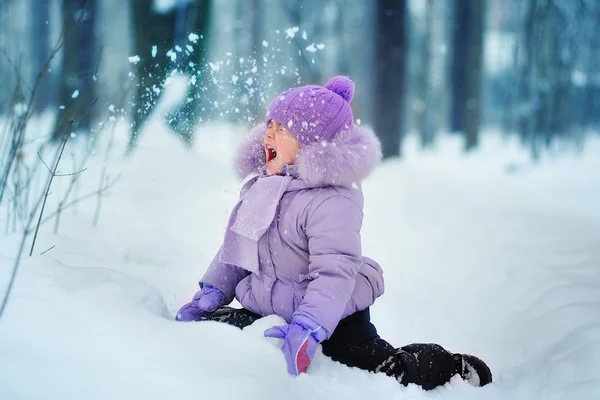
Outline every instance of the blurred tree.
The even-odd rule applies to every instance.
[[[432,52],[433,12],[435,5],[433,0],[427,0],[425,7],[425,18],[423,32],[422,44],[418,50],[419,54],[419,67],[416,79],[417,88],[416,113],[416,126],[421,139],[421,144],[423,148],[430,147],[433,143],[435,133],[434,122],[434,106],[431,102],[432,90],[430,80],[432,76],[431,66]]]
[[[8,105],[9,92],[11,94],[11,73],[5,56],[0,56],[0,74],[3,78],[0,87],[0,114],[4,114]],[[0,2],[0,45],[3,49],[7,49],[9,41],[8,35],[9,31],[8,12],[9,0]]]
[[[481,91],[483,75],[483,45],[485,6],[485,0],[472,1],[468,0],[455,0],[454,15],[455,22],[452,47],[451,82],[452,93],[450,129],[455,132],[462,132],[465,137],[465,147],[467,151],[476,147],[478,143],[478,133],[480,125],[483,102]]]
[[[251,0],[251,10],[250,14],[252,18],[251,40],[252,44],[252,57],[256,65],[261,58],[263,53],[264,28],[265,26],[263,0]],[[254,79],[258,81],[254,83],[254,87],[250,89],[249,110],[250,115],[260,119],[264,113],[265,104],[262,98],[261,100],[261,88],[266,87],[265,83],[259,80],[266,78],[260,74],[255,74]]]
[[[388,157],[401,155],[401,145],[404,132],[404,110],[405,80],[407,57],[406,51],[407,35],[406,29],[407,21],[407,7],[406,0],[378,0],[376,14],[377,24],[375,38],[375,65],[374,77],[375,81],[373,98],[374,104],[373,110],[374,128],[381,141],[383,156]]]
[[[174,70],[192,76],[188,90],[182,103],[170,112],[167,118],[169,125],[186,143],[191,144],[193,137],[193,129],[200,117],[198,104],[200,99],[201,85],[198,80],[204,61],[206,46],[204,38],[207,34],[211,0],[178,1],[175,8],[160,12],[153,8],[153,0],[130,0],[131,13],[133,21],[134,52],[140,59],[135,68],[138,83],[133,100],[132,124],[129,141],[129,150],[133,149],[147,117],[152,113],[163,90],[166,79]],[[190,52],[185,43],[191,33],[198,35],[199,39]],[[176,57],[174,62],[168,52]]]
[[[560,0],[529,0],[522,30],[522,56],[518,65],[519,99],[521,106],[518,116],[518,126],[522,141],[530,146],[534,159],[538,158],[543,147],[547,147],[552,143],[554,138],[570,136],[574,137],[573,121],[574,79],[576,66],[580,75],[584,75],[585,55],[593,49],[596,33],[585,36],[586,21],[597,16],[586,11],[586,0],[575,0],[567,2]],[[597,26],[597,22],[593,21],[590,25]]]
[[[589,126],[600,123],[600,36],[598,33],[598,26],[600,26],[600,2],[596,1],[587,1],[582,8],[582,13],[585,17],[584,21],[583,30],[584,38],[589,44],[583,68],[586,76],[584,90],[584,99],[580,122],[582,126]]]
[[[95,88],[95,68],[99,59],[95,30],[97,4],[96,0],[62,0],[62,11],[64,39],[64,45],[62,51],[62,60],[58,82],[58,103],[60,108],[53,131],[53,139],[61,138],[63,127],[67,125],[67,121],[78,120],[78,125],[74,128],[85,132],[89,132],[93,111],[90,107],[96,99]]]
[[[32,8],[31,12],[33,32],[32,48],[33,59],[33,70],[34,74],[39,73],[45,65],[49,58],[51,53],[50,36],[50,2],[47,0],[33,0]],[[34,112],[42,112],[49,107],[52,101],[52,94],[49,74],[47,71],[40,79],[36,93],[35,103],[33,104]]]
[[[284,10],[284,14],[291,27],[300,27],[302,31],[307,32],[311,37],[320,38],[322,27],[323,2],[320,0],[316,3],[315,0],[305,0],[302,2],[295,0],[287,0],[282,2],[282,6]],[[312,54],[310,57],[305,50],[306,46],[299,32],[292,40],[293,44],[297,47],[300,57],[297,59],[300,61],[299,72],[304,83],[317,84],[322,83],[323,78],[321,69],[318,63],[311,61],[318,56]]]
[[[264,114],[264,100],[261,96],[267,84],[267,76],[264,68],[266,63],[262,61],[264,50],[263,42],[265,39],[264,0],[252,0],[242,1],[236,0],[235,5],[235,13],[234,46],[235,50],[234,62],[235,68],[233,72],[237,79],[233,86],[234,99],[233,103],[240,112],[234,113],[231,119],[236,122],[248,123],[253,126],[255,120]],[[259,72],[258,67],[262,66]]]

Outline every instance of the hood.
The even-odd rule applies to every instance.
[[[361,127],[354,126],[351,130],[342,132],[331,142],[316,142],[302,147],[298,156],[296,163],[299,178],[312,185],[321,186],[350,186],[362,182],[375,168],[379,163],[382,156],[380,142],[371,130]],[[252,129],[239,147],[234,162],[241,179],[251,174],[261,173],[266,163],[263,138],[267,127],[262,124]]]

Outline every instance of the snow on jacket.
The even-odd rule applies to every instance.
[[[372,171],[381,159],[380,143],[372,132],[360,127],[354,127],[349,131],[341,133],[332,143],[315,143],[302,148],[295,165],[287,170],[294,178],[279,203],[277,215],[267,231],[258,241],[259,273],[253,273],[219,261],[218,253],[201,280],[201,284],[211,284],[225,294],[227,304],[236,298],[244,308],[264,316],[274,314],[281,316],[289,323],[294,313],[303,314],[323,326],[330,336],[341,319],[372,305],[384,290],[382,268],[373,260],[362,256],[360,232],[363,218],[363,196],[360,184]],[[265,164],[263,137],[266,127],[260,126],[253,129],[238,151],[235,165],[242,176],[261,171]],[[254,181],[250,180],[242,190],[242,195]]]

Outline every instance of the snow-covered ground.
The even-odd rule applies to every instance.
[[[121,179],[103,200],[98,227],[92,226],[97,201],[92,198],[63,213],[58,234],[52,234],[53,220],[42,227],[34,256],[23,259],[9,305],[0,323],[0,399],[305,399],[600,399],[600,139],[589,140],[583,154],[544,159],[536,166],[514,142],[504,142],[493,132],[485,136],[480,151],[464,157],[457,137],[444,137],[434,153],[418,153],[413,139],[408,139],[404,160],[385,162],[364,184],[366,204],[363,238],[364,253],[380,262],[385,271],[386,292],[372,308],[372,317],[381,335],[396,346],[414,342],[437,342],[456,352],[471,352],[484,358],[493,370],[495,382],[483,388],[472,388],[458,379],[429,393],[414,386],[402,387],[391,378],[341,366],[319,353],[305,376],[289,377],[277,341],[264,339],[261,332],[280,320],[268,317],[243,331],[217,323],[179,323],[172,320],[173,313],[197,291],[197,283],[219,245],[229,212],[236,200],[240,184],[229,165],[233,149],[243,133],[229,126],[200,126],[196,148],[188,150],[158,122],[145,131],[134,157],[123,159],[123,133],[107,164],[109,176],[121,175]],[[4,289],[21,237],[11,233],[0,240],[0,294]],[[100,150],[88,165],[77,193],[82,194],[97,187],[105,156]],[[69,178],[58,178],[52,193],[56,196],[65,188]],[[4,230],[7,212],[0,207],[0,227]],[[69,172],[70,160],[60,170]]]

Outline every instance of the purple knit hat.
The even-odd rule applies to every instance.
[[[310,85],[288,89],[276,98],[271,104],[267,113],[266,124],[273,119],[281,123],[291,132],[295,135],[301,145],[305,145],[320,140],[330,142],[339,134],[350,129],[353,124],[353,114],[350,105],[354,92],[354,82],[345,76],[338,76],[330,78],[325,86]]]

